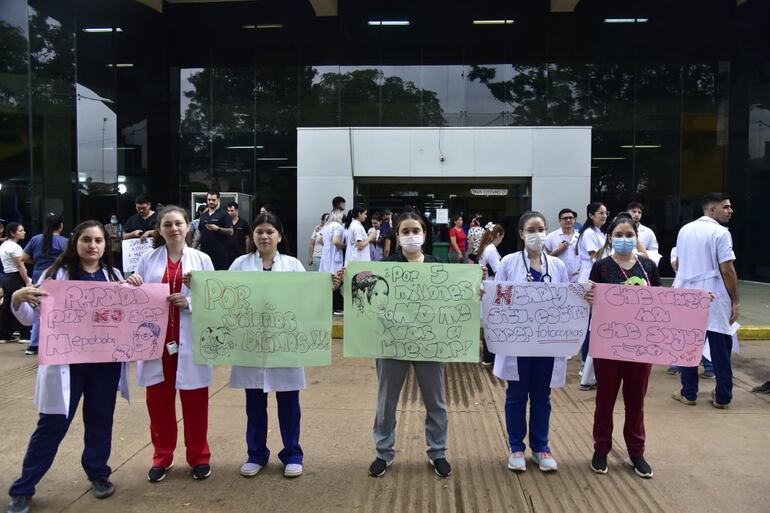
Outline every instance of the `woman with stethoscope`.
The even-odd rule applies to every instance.
[[[522,472],[526,470],[524,437],[528,434],[526,413],[528,400],[530,405],[529,432],[529,442],[533,460],[543,472],[557,471],[557,461],[553,458],[548,442],[551,407],[550,398],[551,388],[564,386],[566,379],[566,357],[520,357],[499,355],[495,360],[493,374],[507,382],[505,410],[510,452],[507,465],[510,470]],[[519,235],[526,247],[521,251],[508,255],[502,259],[495,277],[495,281],[516,282],[522,283],[539,282],[570,283],[566,267],[562,261],[543,252],[543,246],[547,236],[545,218],[540,212],[526,212],[519,220]]]
[[[154,450],[152,466],[147,474],[150,482],[162,481],[173,464],[174,451],[177,443],[177,423],[175,401],[177,389],[181,400],[187,461],[192,469],[192,477],[197,480],[206,479],[210,474],[210,451],[207,439],[208,421],[208,387],[212,380],[212,366],[195,364],[193,352],[191,298],[189,283],[190,272],[198,270],[213,271],[214,267],[209,256],[188,246],[185,241],[189,226],[186,210],[176,206],[166,206],[158,214],[159,237],[155,239],[156,249],[142,256],[135,272],[126,281],[138,286],[144,282],[168,284],[170,309],[167,334],[161,359],[137,362],[137,384],[146,387],[146,400],[150,421],[151,440]]]

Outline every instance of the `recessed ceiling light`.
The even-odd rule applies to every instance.
[[[657,149],[662,147],[661,145],[649,144],[639,144],[635,145],[622,145],[621,148],[628,149]]]
[[[114,64],[110,63],[105,66],[109,68],[115,67],[118,68],[129,68],[134,67],[134,63],[120,63]]]
[[[622,160],[626,159],[626,157],[593,157],[592,160]]]
[[[473,25],[506,25],[515,23],[513,19],[492,19],[488,20],[473,20]]]
[[[257,145],[258,146],[250,145],[236,145],[232,146],[226,146],[227,149],[255,149],[253,148],[259,149],[263,149],[264,147],[265,146]]]
[[[274,24],[250,24],[240,25],[244,29],[258,29],[256,30],[265,29],[277,29],[285,27],[283,24],[272,23]]]
[[[288,158],[276,157],[261,157],[263,158],[259,158],[256,160],[263,161],[284,161],[288,160]]]
[[[374,26],[409,26],[410,22],[407,20],[370,20],[367,25]]]
[[[603,23],[646,23],[648,20],[648,18],[605,18]]]
[[[114,31],[112,27],[95,27],[93,28],[86,28],[82,29],[84,31],[82,32],[93,33],[109,33]],[[123,32],[121,28],[117,26],[114,30],[116,32]]]

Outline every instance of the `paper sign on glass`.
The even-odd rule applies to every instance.
[[[487,281],[484,285],[485,292],[482,304],[482,314],[485,338],[489,351],[498,355],[517,356],[571,356],[578,353],[587,333],[590,308],[584,297],[589,285],[532,282],[528,283],[495,282]]]
[[[46,280],[40,287],[50,295],[43,298],[40,307],[40,345],[38,357],[40,364],[59,364],[119,362],[156,359],[161,357],[167,329],[169,310],[167,299],[169,293],[167,284],[144,284],[140,287],[112,282]]]
[[[691,367],[698,365],[703,352],[711,300],[710,294],[703,290],[603,284],[598,284],[595,289],[595,297],[591,322],[590,355],[595,358]]]
[[[128,239],[122,241],[122,259],[124,272],[135,272],[139,261],[144,254],[153,250],[154,238],[148,237],[144,242],[139,238]]]
[[[455,362],[479,362],[480,290],[482,271],[480,266],[460,264],[383,262],[352,262],[347,266],[345,281],[344,356],[386,358],[409,360]]]
[[[193,305],[193,342],[196,362],[200,364],[229,365],[270,368],[281,367],[288,368],[331,365],[331,340],[332,282],[330,273],[267,272],[195,271],[192,275],[191,285]]]

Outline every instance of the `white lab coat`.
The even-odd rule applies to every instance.
[[[68,415],[70,404],[70,365],[38,365],[34,402],[40,413]],[[39,320],[40,308],[34,308],[26,302],[20,304],[19,309],[11,309],[21,324],[30,326]],[[122,362],[121,367],[121,372],[118,390],[126,400],[130,400],[128,362]],[[60,269],[57,273],[55,280],[68,280],[68,275],[64,269]],[[122,280],[122,275],[117,269],[113,269],[116,276]],[[107,270],[103,269],[104,274],[108,281],[110,280]],[[44,281],[42,275],[38,283]],[[7,302],[11,298],[6,298]]]
[[[180,390],[192,390],[207,387],[212,382],[213,370],[212,365],[199,365],[194,362],[194,347],[192,329],[192,301],[190,289],[183,284],[181,290],[189,305],[188,309],[180,309],[180,338],[177,342],[179,346],[178,353],[178,363],[176,377],[176,388]],[[142,256],[137,266],[136,273],[142,277],[145,283],[161,283],[167,267],[168,252],[165,244]],[[146,361],[138,361],[137,366],[137,385],[146,387],[154,385],[164,381],[162,359]],[[215,271],[212,262],[208,255],[185,245],[182,254],[182,272],[186,273],[190,271]]]
[[[602,257],[598,254],[596,260],[590,256],[589,252],[600,252],[605,244],[607,236],[600,230],[594,227],[584,228],[582,237],[579,243],[578,248],[580,260],[580,272],[578,282],[581,283],[588,281],[593,264],[597,260]]]
[[[655,234],[653,230],[640,223],[639,224],[637,229],[638,233],[638,239],[642,244],[645,249],[649,252],[650,251],[657,253],[659,248],[657,239]]]
[[[318,271],[335,273],[343,267],[344,261],[343,250],[334,245],[333,240],[335,234],[338,234],[344,241],[344,235],[345,231],[343,226],[339,223],[335,222],[329,222],[322,228],[321,233],[323,240],[323,249]]]
[[[505,281],[510,282],[527,283],[527,272],[531,264],[525,250],[504,256],[501,262],[495,277],[494,281],[499,282]],[[499,378],[508,381],[519,381],[517,356],[505,356],[497,355],[494,362],[493,374]],[[552,283],[569,283],[569,278],[566,267],[562,261],[557,258],[543,253],[544,261],[541,271],[550,275]],[[567,361],[566,357],[554,357],[554,364],[551,378],[550,387],[555,388],[563,387],[566,382]]]
[[[261,389],[265,392],[275,391],[279,392],[301,390],[306,388],[306,384],[304,368],[266,368],[233,366],[231,370],[230,383],[230,388]],[[238,257],[230,267],[228,271],[263,272],[262,260],[257,251]],[[305,270],[300,261],[293,257],[277,253],[273,260],[271,272],[304,272]]]
[[[709,314],[708,330],[724,334],[733,335],[735,330],[729,321],[732,311],[732,302],[722,277],[719,264],[735,260],[731,235],[727,228],[708,216],[704,216],[681,227],[678,235],[676,248],[679,265],[672,287],[698,289],[712,291],[717,298],[712,302]]]
[[[496,274],[498,270],[501,261],[501,257],[497,248],[492,242],[485,247],[483,252],[479,259],[479,264],[483,267],[489,266],[492,270],[492,272]]]
[[[570,282],[575,283],[579,281],[581,265],[581,260],[579,255],[575,251],[579,235],[579,231],[573,230],[572,236],[565,234],[561,228],[560,228],[548,234],[545,244],[545,248],[551,253],[561,245],[562,241],[567,241],[569,244],[568,248],[557,256],[566,266]]]
[[[371,251],[368,246],[361,250],[356,247],[356,243],[367,240],[368,236],[364,227],[357,219],[353,219],[347,231],[347,249],[345,255],[345,266],[351,261],[371,261]]]

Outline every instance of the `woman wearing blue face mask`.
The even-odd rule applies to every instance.
[[[652,364],[611,360],[596,358],[593,362],[597,384],[597,389],[593,431],[595,446],[591,467],[594,472],[604,474],[608,473],[607,456],[612,447],[613,410],[622,382],[625,411],[624,437],[631,463],[637,475],[644,478],[651,478],[654,473],[644,457],[645,446],[644,403]],[[637,229],[631,217],[617,216],[608,229],[608,238],[604,248],[605,254],[612,248],[612,254],[595,262],[590,273],[590,280],[596,283],[604,283],[646,286],[662,286],[657,266],[653,261],[634,252],[637,247]]]

